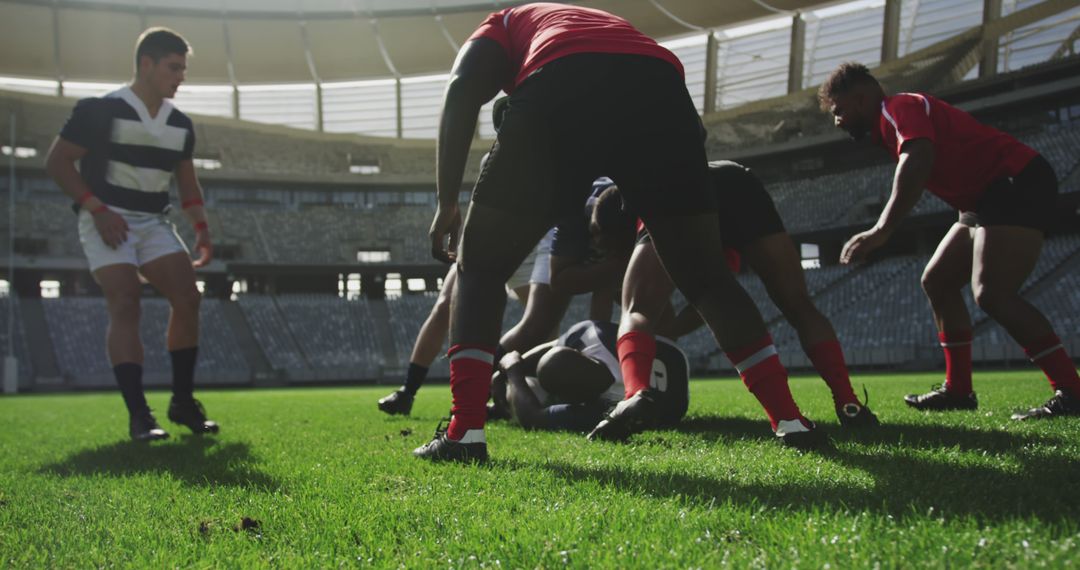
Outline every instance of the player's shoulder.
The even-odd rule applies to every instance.
[[[192,119],[185,113],[175,106],[171,106],[170,114],[167,120],[167,124],[189,130],[193,130],[194,126]]]
[[[911,111],[921,114],[929,115],[933,104],[934,98],[923,93],[907,92],[895,94],[885,99],[884,104],[885,109],[891,113],[901,113]]]

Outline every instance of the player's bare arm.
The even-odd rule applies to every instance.
[[[523,356],[516,351],[511,351],[500,360],[500,367],[507,378],[507,398],[514,417],[522,427],[528,428],[541,427],[544,417],[544,408],[526,381],[527,375],[536,373],[536,367],[540,357],[554,346],[554,341],[534,348]]]
[[[458,200],[465,167],[480,108],[498,93],[503,79],[509,72],[509,65],[502,47],[492,39],[478,38],[465,44],[459,52],[452,69],[444,95],[443,112],[440,121],[437,143],[437,185],[438,207],[429,233],[434,258],[446,262],[453,261],[462,223]]]
[[[123,217],[109,209],[102,201],[95,197],[77,169],[74,165],[87,154],[86,148],[56,136],[46,158],[46,172],[69,198],[91,213],[97,230],[106,244],[114,249],[127,239],[128,226]]]
[[[178,165],[175,173],[180,201],[185,215],[196,231],[196,241],[195,246],[198,256],[193,262],[193,266],[197,268],[205,266],[212,260],[213,255],[212,242],[203,200],[203,192],[198,180],[192,160],[183,160]]]
[[[915,206],[922,194],[934,164],[934,150],[933,143],[926,139],[915,139],[904,144],[895,171],[891,195],[875,226],[850,238],[843,248],[840,259],[842,263],[850,263],[861,260],[868,254],[886,243],[901,221]]]

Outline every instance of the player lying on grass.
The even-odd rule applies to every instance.
[[[206,266],[212,259],[212,246],[200,185],[192,162],[195,136],[193,122],[170,102],[184,78],[190,46],[184,38],[165,28],[149,28],[139,37],[135,54],[135,74],[131,84],[104,96],[80,100],[48,152],[45,171],[75,203],[80,239],[93,276],[104,294],[109,321],[104,340],[108,357],[129,414],[129,434],[133,440],[146,441],[168,438],[148,406],[143,389],[143,345],[139,334],[143,277],[169,301],[170,309],[166,340],[173,371],[172,393],[168,413],[169,420],[189,427],[195,434],[216,433],[220,426],[207,419],[201,403],[193,397],[199,338],[199,308],[202,296],[196,287],[194,267]],[[169,182],[175,176],[181,206],[194,227],[199,258],[194,261],[165,214],[169,209]]]
[[[500,363],[501,370],[494,375],[505,378],[507,398],[515,421],[525,428],[587,432],[603,419],[608,410],[623,398],[623,383],[616,350],[618,327],[615,323],[591,320],[577,323],[556,340],[537,346],[523,355],[515,351],[504,356]],[[689,366],[685,354],[671,341],[658,337],[657,354],[650,376],[650,389],[654,390],[657,400],[656,422],[658,426],[673,426],[685,415],[688,405]]]
[[[897,162],[891,194],[875,226],[849,239],[841,253],[841,263],[856,262],[886,243],[927,189],[960,212],[958,220],[943,238],[922,276],[922,286],[929,300],[946,360],[946,385],[925,394],[905,397],[907,405],[924,410],[977,409],[977,399],[972,387],[972,321],[961,293],[969,282],[977,305],[1005,328],[1046,375],[1055,393],[1044,405],[1013,415],[1013,420],[1080,414],[1080,376],[1046,317],[1018,293],[1039,258],[1047,226],[1055,217],[1058,180],[1049,163],[1038,153],[1007,134],[981,124],[970,115],[926,94],[902,93],[889,97],[864,65],[846,62],[831,74],[819,90],[821,107],[833,115],[834,124],[857,140],[869,139],[885,148]]]
[[[807,290],[798,254],[771,199],[758,178],[748,169],[733,161],[709,162],[709,171],[718,202],[721,237],[726,248],[728,262],[735,269],[744,259],[761,279],[770,297],[799,335],[804,350],[831,391],[836,413],[843,427],[861,427],[878,425],[878,419],[857,397],[853,391],[841,347],[830,322],[814,305]],[[643,338],[654,330],[675,339],[701,327],[700,315],[690,306],[674,317],[669,300],[674,288],[658,263],[648,232],[639,232],[634,282],[627,278],[626,289],[634,291],[636,296],[623,301],[637,304],[649,318],[635,331]],[[798,411],[785,388],[775,385],[747,384],[765,407],[775,430],[787,443],[798,444],[784,427],[783,410],[793,418]],[[640,408],[641,416],[615,413],[596,426],[589,438],[619,439],[650,425],[645,402],[632,408]],[[596,202],[595,231],[603,235],[628,232],[627,223],[617,215],[621,197],[617,188],[610,188]],[[644,380],[632,376],[626,383],[628,401],[640,392],[639,400],[647,401],[651,397]]]
[[[747,356],[773,351],[766,365],[748,366],[743,372],[769,385],[780,384],[786,393],[786,372],[779,363],[758,310],[723,262],[714,195],[709,190],[705,151],[700,135],[698,115],[686,87],[682,66],[675,55],[632,27],[626,20],[599,10],[555,3],[536,3],[508,8],[490,15],[460,48],[445,91],[437,144],[437,209],[429,233],[434,257],[457,262],[458,280],[452,301],[449,351],[453,410],[448,428],[414,451],[415,456],[432,460],[483,461],[489,458],[484,430],[485,414],[505,296],[502,285],[550,227],[582,205],[591,182],[604,174],[618,183],[628,205],[650,230],[657,252],[676,285],[703,316],[724,351]],[[464,225],[458,202],[464,168],[480,108],[503,88],[510,96],[508,110],[488,164],[479,174]]]

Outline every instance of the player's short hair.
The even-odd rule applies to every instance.
[[[144,31],[137,40],[135,54],[135,67],[137,71],[142,56],[149,56],[156,64],[161,58],[170,54],[189,55],[192,51],[190,45],[183,37],[173,30],[163,27],[153,27]]]
[[[614,383],[614,377],[604,364],[569,347],[553,347],[542,356],[537,365],[537,379],[541,387],[554,396],[569,403],[582,403],[590,401],[599,396]]]
[[[624,203],[617,187],[613,185],[605,189],[596,199],[590,220],[590,232],[596,235],[601,235],[613,239],[618,243],[633,239],[636,228],[636,217],[629,212]]]
[[[860,63],[854,62],[845,62],[830,74],[820,87],[818,93],[819,104],[822,110],[828,110],[835,97],[849,91],[857,85],[866,84],[879,85],[878,81],[871,73],[868,67]]]

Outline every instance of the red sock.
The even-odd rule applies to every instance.
[[[453,345],[448,352],[450,363],[450,381],[453,400],[452,415],[447,434],[450,439],[460,440],[469,429],[483,429],[486,418],[486,404],[490,390],[490,385],[493,369],[494,347],[484,347],[472,345]]]
[[[656,345],[654,337],[650,334],[639,331],[631,331],[621,336],[617,342],[617,351],[624,384],[625,398],[629,398],[638,392],[648,388],[651,380],[653,364],[656,353]]]
[[[1062,390],[1080,398],[1080,379],[1074,364],[1062,345],[1060,339],[1053,333],[1034,344],[1024,349],[1029,359],[1043,370],[1054,390]]]
[[[830,388],[834,402],[834,406],[838,408],[844,405],[859,402],[852,388],[848,371],[841,346],[838,340],[831,340],[817,343],[808,349],[807,354],[816,370]]]
[[[973,334],[971,330],[960,330],[962,331],[939,332],[939,338],[940,344],[944,351],[946,364],[946,391],[958,395],[969,395],[972,391],[972,342]]]
[[[734,351],[728,351],[727,355],[739,372],[744,384],[759,401],[768,415],[772,428],[776,429],[778,422],[784,420],[801,419],[802,416],[790,392],[786,370],[780,362],[779,357],[770,335],[767,334],[758,341]]]

